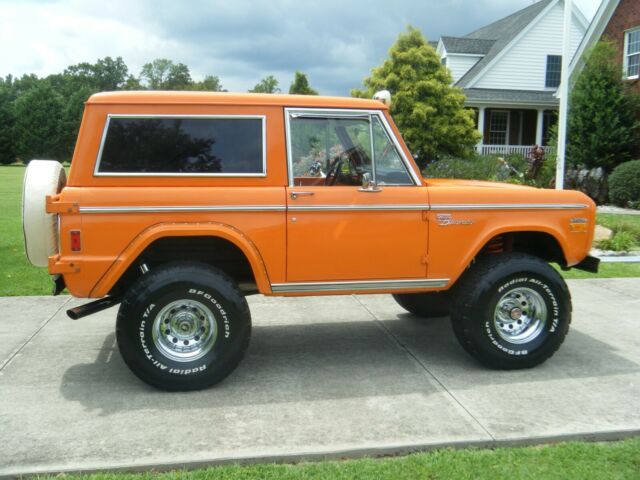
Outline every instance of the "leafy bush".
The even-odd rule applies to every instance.
[[[633,250],[637,247],[637,243],[632,233],[624,231],[614,234],[612,238],[603,240],[598,243],[598,247],[603,250],[622,251],[626,251]]]
[[[526,168],[526,159],[519,155],[510,156],[505,159],[497,156],[486,156],[476,155],[468,158],[446,158],[428,164],[423,173],[425,177],[432,178],[451,178],[495,181],[523,183],[523,172]]]
[[[635,160],[620,164],[612,173],[609,177],[609,191],[610,201],[619,206],[630,208],[638,208],[640,201],[640,160]]]
[[[640,247],[640,224],[636,224],[622,221],[607,225],[613,232],[612,238],[600,241],[597,246],[603,250],[624,251],[634,250]]]

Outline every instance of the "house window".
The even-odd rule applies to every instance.
[[[489,143],[492,145],[507,145],[508,114],[508,111],[500,111],[492,110],[490,114]]]
[[[560,85],[562,57],[558,55],[547,55],[546,77],[545,86],[548,88],[556,88]]]
[[[638,78],[640,75],[640,28],[634,30],[625,32],[625,45],[624,66],[625,76],[628,78]]]
[[[445,57],[441,58],[441,65],[445,66],[446,68],[447,64],[447,59],[448,58]]]

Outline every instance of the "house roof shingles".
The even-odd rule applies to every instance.
[[[498,89],[488,89],[470,88],[464,90],[467,100],[469,104],[477,103],[484,104],[488,102],[494,103],[502,103],[512,105],[541,105],[558,106],[558,100],[555,96],[553,91],[508,90]]]
[[[456,84],[457,86],[464,87],[490,62],[531,22],[554,0],[540,0],[540,1],[510,15],[491,24],[474,31],[464,37],[465,39],[474,40],[493,40],[493,44],[488,50],[484,57],[473,66]]]
[[[443,36],[441,39],[448,54],[464,54],[485,55],[488,53],[495,42],[495,40],[481,39],[458,37]]]

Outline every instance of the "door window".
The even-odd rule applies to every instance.
[[[289,129],[293,185],[362,186],[365,173],[379,185],[414,185],[398,151],[386,132],[377,115],[347,116],[326,117],[316,114],[292,114],[289,118]]]
[[[361,185],[364,173],[372,173],[371,137],[368,117],[356,118],[333,118],[294,116],[290,122],[291,142],[291,151],[294,185]]]

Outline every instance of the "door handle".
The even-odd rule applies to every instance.
[[[314,195],[314,192],[304,191],[293,191],[291,192],[290,193],[290,198],[294,200],[299,196],[310,196]]]
[[[360,192],[377,193],[382,191],[382,189],[375,185],[372,185],[368,187],[362,187],[358,188],[359,193]]]

